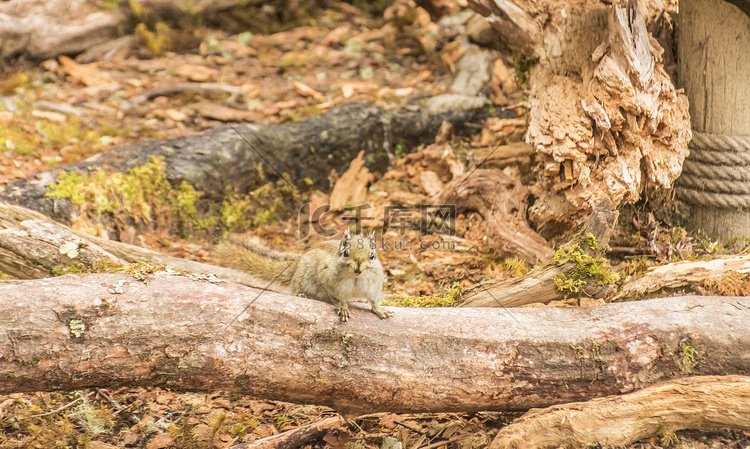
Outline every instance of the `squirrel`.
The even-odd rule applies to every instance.
[[[269,281],[291,286],[294,294],[334,304],[341,321],[346,323],[350,317],[348,303],[356,300],[365,299],[370,303],[372,312],[382,319],[390,317],[391,313],[380,308],[385,277],[383,269],[377,254],[374,233],[370,233],[366,238],[362,236],[353,236],[347,228],[342,239],[335,239],[320,243],[302,254],[275,251],[255,242],[226,241],[217,247],[216,252],[224,266],[244,270]]]

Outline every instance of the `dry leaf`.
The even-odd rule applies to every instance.
[[[367,192],[367,187],[374,177],[364,165],[364,150],[362,150],[355,159],[351,162],[348,170],[341,176],[332,189],[330,201],[332,211],[342,211],[349,204],[356,206],[365,203]]]
[[[298,94],[302,96],[311,97],[319,101],[325,100],[326,98],[323,94],[316,90],[298,81],[294,81],[293,84],[295,90]]]
[[[177,67],[175,71],[176,75],[182,76],[196,82],[204,82],[213,80],[219,77],[221,71],[200,65],[184,64]]]
[[[340,85],[341,85],[342,94],[345,99],[349,99],[357,92],[363,92],[368,93],[377,90],[380,86],[377,84],[369,82],[357,81],[341,81]]]
[[[66,56],[60,56],[59,59],[63,69],[68,75],[78,80],[88,87],[98,86],[113,83],[109,76],[97,69],[94,63],[90,64],[80,64]]]

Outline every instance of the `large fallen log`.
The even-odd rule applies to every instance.
[[[684,297],[602,305],[594,308],[530,308],[509,310],[467,309],[398,309],[389,320],[380,320],[367,310],[353,309],[350,323],[341,325],[331,304],[220,282],[216,283],[175,275],[152,275],[144,282],[123,274],[92,274],[24,281],[0,281],[0,378],[0,393],[118,387],[122,385],[160,386],[178,390],[223,390],[268,399],[327,405],[348,413],[449,411],[520,410],[623,393],[687,374],[736,374],[750,371],[750,297]]]
[[[376,105],[360,102],[345,103],[320,116],[287,124],[265,126],[250,124],[221,127],[195,135],[168,140],[149,141],[112,149],[83,161],[50,169],[14,183],[0,190],[0,198],[40,212],[56,220],[68,223],[76,209],[69,199],[46,196],[49,187],[64,173],[75,171],[86,174],[91,171],[120,172],[143,165],[154,157],[164,158],[166,176],[172,186],[178,186],[184,181],[203,194],[202,199],[209,202],[219,201],[228,192],[245,193],[282,174],[299,188],[328,186],[331,170],[344,171],[360,151],[365,151],[367,158],[373,160],[370,169],[384,171],[389,163],[389,154],[397,143],[410,147],[433,141],[436,133],[444,121],[451,123],[455,129],[465,129],[468,122],[481,121],[491,114],[486,99],[459,95],[441,95],[427,100],[423,105],[388,111]],[[507,112],[497,112],[502,115],[512,115]]]

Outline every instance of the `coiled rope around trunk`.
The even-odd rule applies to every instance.
[[[691,151],[683,166],[683,171],[677,181],[676,190],[678,198],[692,204],[723,208],[739,208],[750,209],[750,136],[736,136],[694,132],[689,147]]]

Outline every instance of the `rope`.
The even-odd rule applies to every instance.
[[[679,198],[689,203],[724,208],[739,208],[750,209],[750,136],[735,136],[694,132],[689,147],[691,151],[683,166],[683,172],[677,181],[676,192]]]

